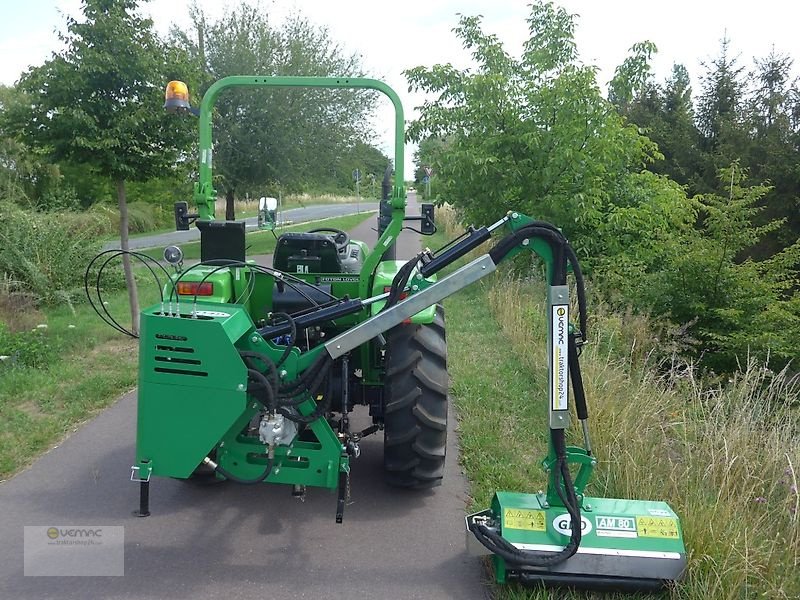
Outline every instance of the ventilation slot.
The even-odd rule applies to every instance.
[[[153,370],[158,373],[163,373],[179,375],[184,375],[202,377],[208,377],[208,372],[186,370],[182,369],[170,368],[157,367]]]
[[[160,334],[158,333],[154,335],[156,339],[164,340],[181,341],[188,341],[188,338],[184,336],[167,334]]]
[[[165,362],[182,364],[193,365],[200,365],[202,361],[195,359],[189,359],[173,357],[155,356],[155,361],[160,362]]]
[[[171,352],[188,353],[194,353],[194,348],[175,346],[157,345],[155,350]]]

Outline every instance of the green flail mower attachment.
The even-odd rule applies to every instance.
[[[496,579],[500,584],[512,580],[583,588],[627,591],[660,589],[680,579],[686,566],[686,553],[679,519],[670,506],[663,502],[586,497],[584,492],[597,461],[592,452],[588,426],[588,409],[579,366],[580,347],[586,336],[586,307],[582,276],[575,256],[565,239],[552,235],[543,224],[512,214],[509,227],[516,233],[508,238],[519,240],[522,230],[529,236],[520,243],[529,246],[545,261],[549,282],[546,307],[548,326],[547,346],[549,373],[549,452],[542,465],[549,478],[546,492],[536,494],[496,492],[489,509],[466,516],[467,547],[469,551],[481,555],[491,555]],[[582,427],[584,447],[566,446],[565,431],[570,424],[569,389],[571,381],[577,415]],[[567,262],[575,274],[580,323],[577,329],[570,322],[569,288],[566,283]],[[513,256],[520,247],[506,252],[505,256]],[[511,246],[503,239],[493,252],[505,245]]]

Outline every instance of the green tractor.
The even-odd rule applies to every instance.
[[[437,252],[426,250],[407,261],[394,260],[391,250],[407,220],[417,220],[421,233],[434,233],[433,206],[423,205],[420,216],[407,217],[403,173],[404,115],[397,93],[380,81],[358,78],[236,77],[221,79],[206,92],[199,110],[190,107],[186,85],[176,81],[168,85],[165,107],[172,112],[191,112],[199,117],[200,141],[199,181],[193,191],[197,212],[190,214],[187,202],[176,205],[176,225],[186,230],[193,221],[201,232],[201,263],[185,270],[178,268],[164,286],[161,301],[141,312],[136,460],[131,478],[140,484],[139,516],[148,516],[151,476],[187,479],[205,476],[247,484],[287,484],[298,495],[311,486],[338,490],[336,521],[342,522],[352,461],[360,455],[359,440],[383,430],[385,477],[389,485],[417,489],[433,488],[443,480],[448,410],[447,347],[442,299],[494,272],[499,263],[522,252],[535,252],[546,265],[549,372],[547,490],[538,494],[498,492],[490,508],[466,517],[468,544],[492,556],[498,581],[517,580],[620,589],[659,587],[679,579],[687,561],[678,516],[663,502],[591,498],[583,493],[596,464],[587,427],[588,412],[577,360],[587,325],[583,280],[575,253],[558,228],[512,211],[490,226],[472,228]],[[380,235],[374,249],[338,230],[319,229],[279,235],[271,267],[260,266],[245,257],[245,223],[214,220],[215,191],[212,185],[212,108],[222,90],[241,87],[369,88],[386,94],[395,107],[395,182],[378,218]],[[584,447],[567,446],[565,432],[572,418],[569,403],[570,382],[584,438]],[[437,274],[501,232],[505,233],[488,251],[438,280]],[[361,431],[351,430],[349,415],[355,405],[368,405],[373,424]],[[575,275],[579,322],[571,323],[568,273]],[[164,254],[169,263],[180,263],[180,251],[172,247]]]
[[[296,395],[290,384],[310,366],[309,359],[320,344],[375,315],[385,308],[393,282],[406,261],[393,260],[391,251],[405,220],[418,219],[423,233],[433,233],[433,205],[425,205],[421,217],[406,217],[403,175],[403,112],[399,99],[391,88],[376,80],[277,77],[229,77],[214,84],[206,93],[198,112],[190,107],[185,84],[170,82],[165,107],[172,112],[194,112],[200,119],[200,168],[193,198],[198,212],[190,215],[187,202],[176,204],[176,227],[187,230],[193,220],[201,232],[201,264],[178,274],[164,293],[192,317],[188,320],[164,318],[160,304],[142,314],[137,473],[184,478],[197,476],[200,463],[212,456],[217,474],[235,481],[262,481],[303,486],[339,487],[343,494],[351,457],[358,453],[360,437],[383,429],[386,482],[399,487],[428,488],[441,483],[445,455],[448,383],[443,309],[430,305],[409,318],[410,323],[374,337],[327,367],[317,384]],[[396,108],[396,146],[394,188],[383,209],[382,233],[374,250],[340,230],[312,229],[303,233],[284,232],[277,239],[272,268],[262,268],[245,259],[245,223],[214,220],[215,191],[212,185],[211,117],[214,102],[222,90],[243,86],[279,86],[377,89],[389,97]],[[189,397],[204,404],[202,425],[184,434],[177,433]],[[357,404],[368,405],[374,425],[366,432],[351,432],[348,414]],[[373,298],[371,303],[358,303],[357,298]],[[237,367],[220,359],[225,353]],[[336,413],[337,419],[320,418]]]

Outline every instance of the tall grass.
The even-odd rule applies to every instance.
[[[174,227],[174,214],[172,210],[161,205],[145,202],[130,202],[128,208],[129,233],[133,234],[150,232],[167,227]],[[90,218],[94,216],[102,217],[105,228],[104,234],[119,237],[119,230],[120,214],[117,206],[108,204],[96,204],[86,213],[76,213],[72,218],[79,218],[80,214],[85,214],[84,218]]]
[[[675,598],[800,598],[800,540],[797,487],[800,476],[800,378],[785,371],[776,373],[751,360],[721,386],[703,383],[692,364],[659,361],[658,343],[646,318],[629,314],[623,320],[596,303],[591,308],[590,341],[580,358],[591,414],[593,443],[600,462],[589,495],[666,500],[680,514],[690,560],[686,580],[670,594]],[[510,277],[489,290],[489,304],[513,351],[540,381],[546,380],[546,356],[543,342],[546,334],[543,285]],[[521,450],[528,440],[520,440]]]
[[[99,239],[107,229],[107,222],[101,215],[86,213],[75,213],[55,214],[24,211],[9,203],[3,203],[0,207],[0,275],[6,282],[13,282],[18,291],[32,296],[39,302],[70,302],[82,285],[82,275],[86,265],[99,249]]]

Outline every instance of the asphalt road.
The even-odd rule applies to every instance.
[[[359,212],[377,210],[379,204],[374,201],[364,201],[360,203],[335,203],[297,208],[285,210],[280,214],[283,220],[298,223],[347,215]],[[187,231],[177,231],[132,238],[128,241],[130,249],[138,249],[177,244],[200,239],[200,232],[196,227],[192,227]],[[257,227],[257,217],[251,217],[245,219],[247,229],[253,229]],[[104,250],[119,248],[119,240],[104,244]]]
[[[135,451],[136,397],[132,391],[84,426],[26,470],[0,486],[0,598],[7,599],[213,599],[336,599],[379,598],[404,599],[479,599],[488,597],[481,563],[464,552],[463,518],[468,486],[460,471],[452,411],[443,486],[423,493],[388,488],[382,481],[382,438],[380,434],[363,439],[361,458],[352,461],[351,498],[342,525],[334,523],[336,492],[309,488],[305,502],[292,498],[287,486],[241,486],[229,483],[202,486],[184,481],[156,478],[151,484],[151,516],[143,519],[131,516],[138,503],[138,486],[128,480]],[[23,572],[23,525],[63,526],[122,525],[125,529],[125,577],[24,577]],[[398,257],[409,257],[420,248],[416,234],[404,232],[399,240]],[[375,240],[374,221],[370,219],[350,233],[357,239]],[[353,428],[368,424],[365,409],[355,414]],[[202,415],[189,414],[186,426]],[[419,212],[411,198],[409,214]]]

